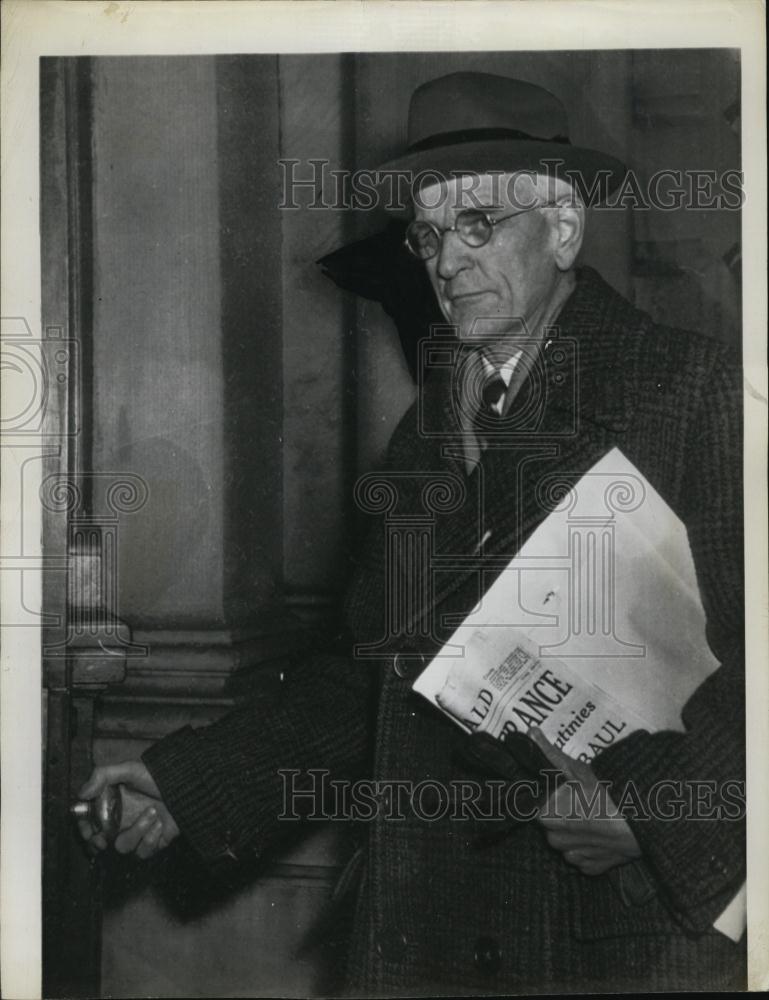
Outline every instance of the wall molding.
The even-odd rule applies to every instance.
[[[283,668],[289,655],[306,647],[307,639],[302,629],[284,620],[274,625],[245,628],[136,629],[131,632],[132,647],[144,648],[145,655],[126,656],[125,680],[109,686],[98,701],[94,736],[101,739],[155,740],[184,725],[204,725],[214,721],[237,703],[239,697],[272,698],[280,688]]]
[[[117,693],[124,697],[129,695],[142,696],[209,698],[224,695],[234,674],[281,660],[304,646],[304,639],[296,628],[284,626],[278,629],[171,629],[135,630],[132,634],[133,644],[146,647],[146,656],[128,657],[126,678]]]

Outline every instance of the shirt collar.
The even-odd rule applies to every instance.
[[[487,376],[498,375],[502,378],[506,388],[509,388],[512,376],[520,360],[522,352],[518,349],[505,361],[501,365],[495,364],[483,353],[482,360],[484,372]]]
[[[554,355],[560,338],[575,341],[577,372],[553,370],[553,391],[548,402],[551,408],[568,410],[570,418],[575,405],[581,418],[619,432],[626,429],[631,419],[637,394],[636,371],[641,342],[646,331],[652,324],[650,318],[622,297],[591,268],[584,266],[577,269],[577,283],[549,331],[545,331],[545,343]],[[458,403],[448,372],[446,381],[437,378],[434,386],[428,381],[428,395],[442,411],[446,425],[461,428],[461,421],[457,421]]]

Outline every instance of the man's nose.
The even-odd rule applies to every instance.
[[[445,280],[450,280],[460,271],[469,266],[468,255],[469,247],[464,243],[456,232],[448,230],[443,232],[439,245],[437,257],[437,270],[439,277]]]

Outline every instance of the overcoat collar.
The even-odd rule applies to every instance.
[[[624,431],[630,423],[636,399],[636,370],[640,337],[651,323],[649,317],[635,308],[606,283],[593,268],[580,267],[575,288],[544,337],[549,346],[545,360],[548,378],[547,418],[568,410],[579,414],[580,422],[596,424],[612,431]],[[456,393],[446,376],[425,384],[423,404],[425,415],[434,414],[434,420],[459,433]],[[553,363],[553,355],[557,355],[559,344],[567,349],[566,364],[561,366]]]
[[[579,268],[576,286],[548,333],[551,344],[546,360],[547,394],[542,419],[534,431],[520,435],[518,448],[509,437],[500,451],[493,443],[483,465],[484,484],[480,487],[478,474],[467,477],[464,467],[460,423],[450,377],[428,381],[418,408],[420,425],[408,463],[414,477],[414,501],[418,506],[424,482],[420,473],[450,475],[467,495],[467,503],[436,519],[431,579],[419,588],[427,600],[408,622],[411,626],[467,580],[490,555],[510,559],[530,531],[547,515],[537,491],[542,472],[563,471],[576,482],[611,446],[615,437],[629,426],[636,401],[640,339],[652,321],[608,286],[592,268]],[[441,573],[438,566],[458,560],[449,572]],[[491,543],[481,551],[483,540],[492,528]],[[415,567],[402,565],[399,574],[413,572]],[[431,428],[443,428],[445,434],[431,434]]]

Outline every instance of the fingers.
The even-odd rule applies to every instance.
[[[567,778],[577,781],[587,787],[593,787],[597,780],[594,772],[588,763],[570,757],[551,743],[547,739],[539,728],[533,727],[528,732],[529,737],[533,740],[554,767],[564,772]]]
[[[157,809],[153,806],[149,806],[131,826],[120,832],[114,843],[115,848],[119,853],[126,854],[136,851],[144,837],[154,826],[158,820]]]
[[[598,851],[610,851],[618,854],[618,849],[614,838],[602,835],[590,829],[584,829],[574,824],[574,830],[547,830],[546,837],[548,844],[556,850],[563,852],[571,850]]]
[[[83,799],[92,799],[97,797],[107,785],[113,785],[131,781],[135,768],[135,762],[129,761],[117,764],[95,767],[90,776],[78,791],[78,796]]]
[[[576,868],[583,874],[590,876],[596,876],[602,874],[619,865],[626,863],[627,859],[620,855],[609,853],[588,853],[578,850],[571,850],[564,853],[563,857],[566,862]]]
[[[570,828],[547,830],[545,834],[548,844],[562,855],[565,861],[587,875],[598,875],[640,856],[641,852],[634,840],[628,842],[620,830],[611,835],[596,828],[594,824],[572,824]]]
[[[180,835],[180,829],[170,812],[163,805],[163,837],[164,843],[160,846],[168,846],[174,839]]]
[[[105,850],[108,845],[103,833],[96,831],[87,820],[79,820],[77,825],[80,835],[86,843],[88,848],[92,853]]]
[[[122,809],[121,826],[127,829],[146,812],[147,808],[159,806],[159,800],[143,793],[134,791],[128,786],[122,784],[121,789]]]
[[[122,854],[135,853],[138,858],[145,859],[164,848],[179,835],[179,828],[159,797],[157,786],[145,765],[140,761],[127,761],[116,764],[96,767],[77,793],[81,799],[90,800],[97,798],[108,786],[119,786],[122,808],[121,829],[114,841],[115,850]],[[86,817],[80,817],[77,824],[80,835],[85,842],[87,851],[92,855],[108,848],[109,841],[96,822]]]
[[[91,799],[98,796],[105,786],[120,784],[133,788],[139,792],[151,797],[160,798],[160,794],[157,784],[145,764],[140,760],[129,760],[115,764],[96,767],[78,792],[80,798]]]
[[[563,771],[569,777],[577,777],[573,767],[575,761],[549,742],[540,729],[534,727],[528,730],[528,735],[547,758],[550,763],[556,768]]]
[[[587,780],[579,779],[566,779],[540,808],[537,818],[545,828],[566,828],[585,821],[602,826],[607,834],[613,832],[617,824],[623,821],[622,816],[606,790]]]
[[[163,825],[160,820],[156,820],[155,822],[144,835],[141,841],[136,848],[136,853],[139,858],[146,859],[150,857],[165,845],[163,841]]]
[[[567,780],[561,784],[540,809],[537,818],[544,831],[548,844],[562,855],[565,861],[586,875],[599,875],[642,854],[633,832],[608,795],[602,800],[596,777],[589,764],[569,759],[562,751],[551,745],[539,730],[534,728],[528,734],[551,763],[566,774]]]
[[[163,849],[180,833],[170,814],[166,813],[168,821],[168,829],[164,824],[164,820],[158,816],[158,807],[153,806],[146,809],[137,820],[119,834],[114,843],[115,849],[118,853],[127,854],[134,852],[139,859],[146,859]],[[109,845],[103,833],[96,831],[87,821],[81,820],[78,824],[79,831],[84,840],[90,853],[95,854],[105,850]]]
[[[133,824],[119,834],[114,843],[115,848],[119,853],[126,854],[134,852],[139,859],[146,859],[168,846],[179,834],[179,828],[166,808],[160,802],[155,806],[148,807]]]
[[[585,846],[594,846],[611,850],[628,858],[635,858],[641,855],[641,848],[630,826],[621,816],[611,816],[606,818],[596,819],[581,818],[539,819],[549,844],[557,850],[563,850]]]
[[[91,799],[97,797],[108,783],[107,776],[104,774],[105,768],[96,767],[84,784],[80,787],[77,793],[78,798],[83,799]]]

